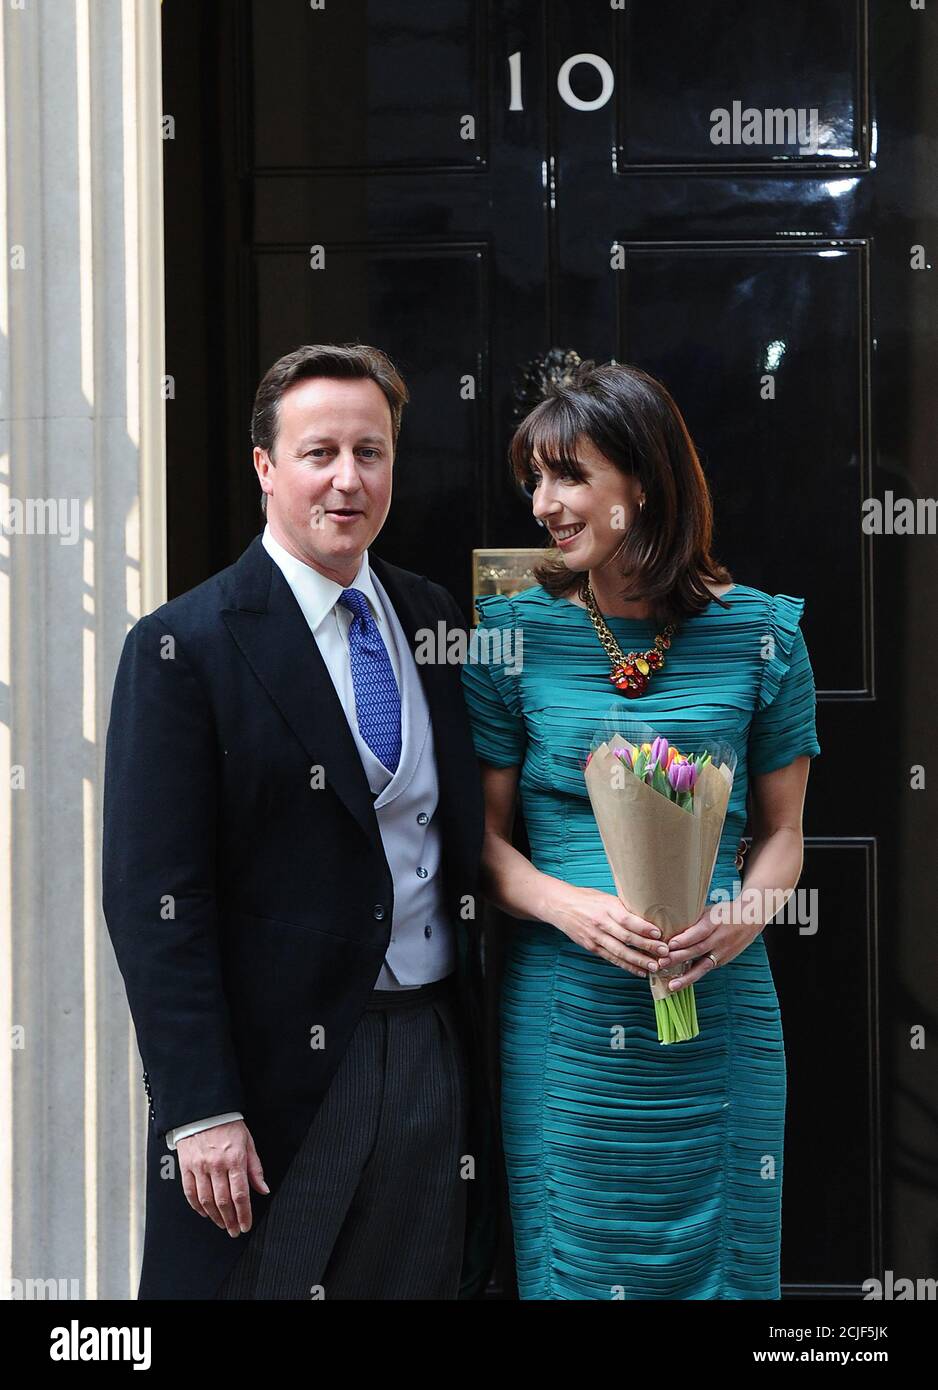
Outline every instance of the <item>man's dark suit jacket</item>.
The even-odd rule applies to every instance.
[[[165,1132],[199,1118],[239,1109],[253,1137],[273,1197],[315,1114],[375,984],[389,944],[394,889],[364,770],[327,668],[292,592],[257,536],[235,564],[141,619],[128,634],[116,676],[106,748],[103,850],[103,907],[134,1020],[150,1108],[147,1156],[146,1234],[139,1299],[210,1299],[245,1248],[270,1198],[252,1191],[253,1230],[234,1239],[188,1206]],[[476,1158],[476,1178],[470,1181],[463,1297],[484,1288],[494,1242],[493,1115],[482,1055],[479,920],[466,916],[466,904],[475,902],[484,819],[480,782],[457,665],[417,663],[430,711],[437,760],[445,901],[457,932],[459,996],[473,1084],[468,1152]],[[413,647],[418,629],[466,626],[446,589],[368,554]],[[324,1027],[324,1047],[311,1046],[317,1025]]]

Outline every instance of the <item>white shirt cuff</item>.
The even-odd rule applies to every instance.
[[[174,1151],[178,1140],[219,1124],[243,1118],[242,1112],[228,1112],[185,1124],[167,1132],[166,1136],[166,1142],[169,1149]]]

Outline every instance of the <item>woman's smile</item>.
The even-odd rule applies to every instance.
[[[574,524],[559,528],[551,527],[551,535],[559,548],[567,548],[573,540],[586,526],[586,522],[579,522]]]

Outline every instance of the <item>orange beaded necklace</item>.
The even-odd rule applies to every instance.
[[[664,653],[671,645],[671,638],[676,630],[676,625],[669,624],[655,637],[653,646],[645,651],[623,653],[598,609],[589,581],[585,580],[581,592],[586,608],[601,643],[613,667],[609,679],[626,698],[634,698],[645,692],[652,674],[663,667],[665,663]]]

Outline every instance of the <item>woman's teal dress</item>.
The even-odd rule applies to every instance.
[[[786,1066],[779,1006],[762,933],[737,958],[705,974],[695,986],[700,1035],[687,1043],[659,1044],[649,983],[581,948],[551,924],[515,921],[501,999],[502,1116],[520,1296],[524,1299],[778,1299]],[[680,624],[663,668],[637,700],[622,698],[608,680],[610,666],[586,610],[537,586],[515,596],[491,595],[478,598],[480,645],[462,672],[477,755],[497,767],[520,765],[520,792],[533,862],[541,870],[575,885],[616,892],[581,772],[598,717],[621,700],[623,716],[644,720],[679,747],[719,738],[733,743],[739,759],[711,888],[740,893],[735,854],[745,826],[748,777],[783,767],[801,754],[817,755],[814,678],[799,623],[805,601],[737,585],[701,614]],[[608,618],[623,651],[650,647],[657,629],[647,620]]]

